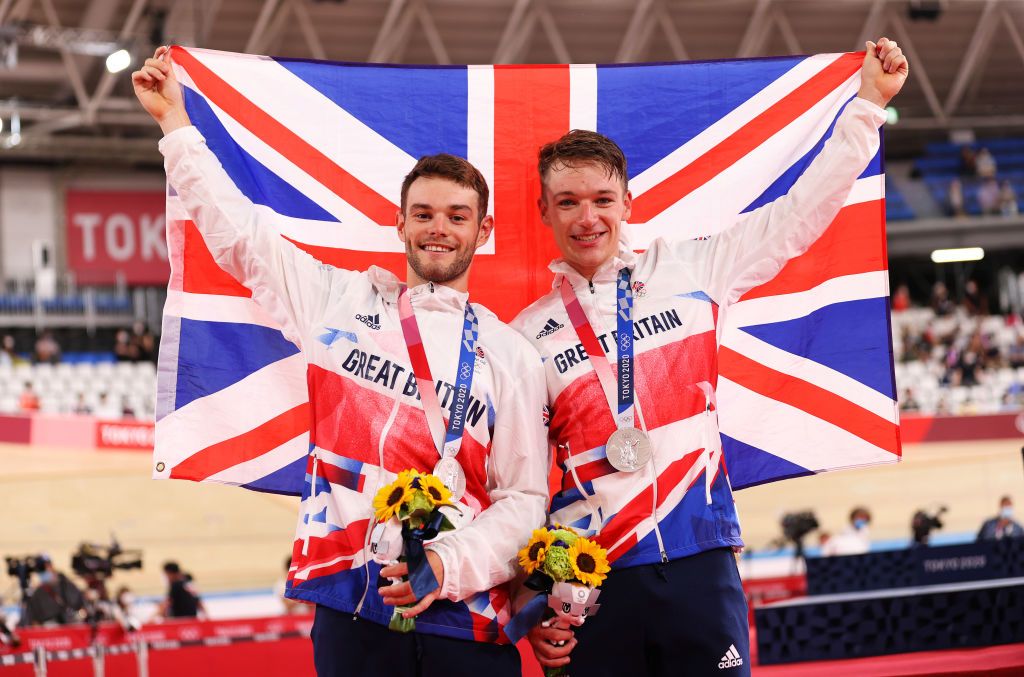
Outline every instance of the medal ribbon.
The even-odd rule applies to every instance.
[[[460,353],[456,377],[454,399],[449,420],[445,423],[419,329],[409,297],[408,288],[402,288],[398,303],[400,322],[424,411],[431,431],[444,428],[445,432],[439,451],[441,457],[456,457],[461,447],[471,386],[473,378],[479,329],[478,321],[470,303],[466,302]]]
[[[633,339],[633,298],[631,286],[631,270],[622,267],[618,274],[616,311],[617,321],[616,349],[619,368],[617,383],[609,363],[591,324],[572,287],[563,276],[559,285],[561,297],[568,316],[586,352],[608,400],[617,428],[635,427],[634,418]]]

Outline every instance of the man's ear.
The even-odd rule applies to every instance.
[[[549,210],[544,194],[545,188],[542,186],[541,194],[537,201],[537,205],[539,210],[541,220],[546,226],[550,227],[551,225],[549,218]]]
[[[399,239],[404,243],[406,242],[405,227],[405,218],[404,213],[400,210],[398,210],[395,217],[396,221],[396,227]]]
[[[481,222],[478,232],[476,243],[476,248],[479,248],[486,244],[489,239],[494,227],[494,221],[493,216],[487,214]]]
[[[631,215],[632,199],[631,192],[627,190],[624,197],[623,202],[624,206],[624,210],[622,218],[623,221],[628,221]]]

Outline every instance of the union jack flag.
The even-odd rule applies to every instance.
[[[860,53],[732,61],[636,65],[477,66],[431,67],[329,63],[253,56],[177,47],[171,52],[190,116],[239,189],[262,210],[272,211],[283,237],[327,263],[355,270],[377,264],[404,277],[405,257],[393,228],[402,178],[422,155],[446,151],[469,159],[487,177],[496,224],[490,243],[478,252],[470,284],[472,296],[506,320],[551,288],[546,264],[558,254],[537,213],[536,151],[571,128],[595,129],[618,141],[628,156],[633,205],[632,243],[643,250],[656,238],[700,238],[727,228],[741,214],[768,204],[788,191],[831,133],[837,115],[859,88]],[[734,489],[826,470],[896,461],[901,456],[890,337],[882,160],[877,156],[859,178],[845,206],[824,236],[805,254],[789,262],[775,279],[750,291],[723,313],[718,400],[727,463]],[[300,494],[308,446],[309,417],[304,364],[286,328],[262,311],[250,292],[220,269],[170,189],[167,204],[171,272],[160,353],[155,476],[240,485],[256,490]]]

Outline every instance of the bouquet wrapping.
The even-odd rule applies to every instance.
[[[505,631],[511,642],[516,642],[536,624],[546,618],[556,626],[565,629],[582,625],[587,617],[596,613],[600,606],[597,602],[600,592],[598,588],[610,570],[605,549],[593,541],[577,534],[573,529],[557,526],[534,530],[529,542],[519,553],[519,562],[527,576],[524,586],[539,593],[529,600],[506,627]],[[564,674],[563,668],[545,668],[545,675],[551,676]]]
[[[455,527],[450,518],[440,509],[447,506],[459,510],[451,501],[451,492],[436,476],[410,469],[400,472],[392,483],[381,488],[374,499],[373,506],[377,523],[371,533],[370,552],[373,561],[385,566],[399,562],[407,562],[409,573],[407,578],[417,599],[421,599],[438,588],[438,583],[426,557],[424,543]],[[402,613],[411,607],[397,606],[388,627],[400,633],[415,630],[415,618],[402,618]]]

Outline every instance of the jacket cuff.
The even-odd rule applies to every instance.
[[[443,568],[443,580],[440,591],[440,597],[454,602],[459,600],[459,592],[457,582],[459,578],[457,557],[453,548],[442,539],[426,545],[425,550],[433,552],[440,557]]]
[[[858,96],[853,99],[848,107],[854,110],[856,117],[871,121],[876,128],[882,125],[887,120],[888,116],[886,109],[882,108],[870,101]]]
[[[205,139],[196,127],[191,125],[179,128],[163,136],[158,143],[158,149],[166,158],[188,146],[195,143],[204,143]]]

